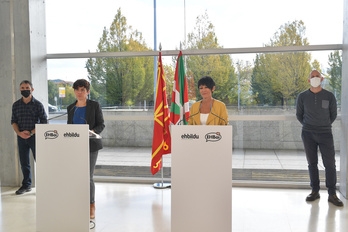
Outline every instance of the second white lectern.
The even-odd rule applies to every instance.
[[[37,177],[36,198],[37,232],[57,232],[64,231],[85,232],[89,232],[89,210],[90,206],[89,177],[89,138],[88,125],[84,125],[42,124],[36,124],[36,169]]]
[[[171,232],[210,232],[214,231],[225,232],[231,232],[232,228],[232,126],[171,126],[172,148],[171,181],[172,189],[171,212]]]

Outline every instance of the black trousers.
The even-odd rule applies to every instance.
[[[320,187],[320,183],[318,165],[318,147],[321,153],[323,162],[325,168],[326,186],[328,189],[328,193],[331,195],[336,193],[336,186],[337,178],[336,174],[335,155],[333,136],[331,132],[327,133],[319,133],[304,131],[302,129],[302,138],[307,159],[310,178],[310,184],[313,191],[319,191]]]
[[[94,151],[96,152],[90,152],[90,202],[92,205],[95,201],[95,186],[93,177],[97,159],[98,155],[98,151]]]
[[[31,173],[30,158],[30,150],[32,150],[34,161],[36,157],[35,140],[35,135],[27,139],[24,139],[19,136],[17,136],[18,148],[20,162],[23,175],[23,177],[22,186],[26,187],[30,187],[32,183]]]

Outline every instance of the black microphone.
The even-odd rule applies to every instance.
[[[101,139],[102,137],[98,134],[91,130],[89,130],[89,134],[91,139]],[[85,118],[84,118],[77,114],[75,114],[78,108],[78,107],[75,106],[71,109],[75,108],[73,116],[74,117],[75,115],[81,119],[84,120],[85,124],[88,124]]]
[[[47,119],[49,122],[50,120],[58,118],[68,114],[68,112],[67,112],[63,114],[60,114],[60,115]]]
[[[185,118],[186,121],[190,118],[200,113],[201,107],[201,103],[200,103],[198,112],[194,114],[189,116],[190,117]],[[178,123],[179,126],[183,120],[182,118]],[[195,123],[197,122],[193,119]]]
[[[227,124],[227,123],[225,119],[215,114],[211,111],[212,115],[213,115],[219,118],[220,119],[222,119],[225,123],[226,126]]]
[[[226,126],[227,124],[227,123],[225,119],[217,115],[212,112],[212,104],[210,104],[210,113],[215,116],[219,118],[220,119],[222,119],[225,123]]]
[[[67,113],[69,115],[70,112],[71,114],[71,111],[75,109],[74,113],[73,114],[74,117],[75,113],[76,110],[74,105]]]
[[[200,114],[201,105],[202,104],[200,104],[198,112],[192,115],[190,115],[190,116],[185,118],[186,121],[190,118],[198,114],[199,112]],[[184,120],[182,119],[176,124],[181,125],[181,122]],[[197,122],[193,119],[195,123]]]
[[[190,116],[185,118],[186,121],[192,117],[198,114],[199,113],[201,112],[199,110],[198,112],[192,115],[190,115]],[[182,118],[178,123],[178,125],[181,125],[181,123],[183,120]],[[195,122],[195,123],[197,122],[193,119]]]
[[[75,115],[79,118],[83,120],[84,120],[85,124],[88,124],[85,118],[84,118],[77,114],[75,114],[78,108],[78,107],[75,106],[71,109],[75,108],[73,116],[73,119]]]

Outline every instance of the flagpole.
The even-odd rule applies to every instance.
[[[161,175],[161,183],[154,183],[153,187],[157,189],[162,189],[169,188],[171,187],[171,183],[164,183],[164,179],[163,168],[164,170],[163,164],[164,164],[163,160],[163,156],[162,155],[162,160]]]
[[[185,48],[187,48],[186,33],[186,4],[185,0],[184,1],[184,40]],[[185,67],[187,67],[186,58],[185,56],[184,59]],[[181,47],[180,50],[182,50]]]
[[[162,156],[161,159],[161,183],[154,183],[153,187],[157,189],[162,189],[169,188],[171,187],[171,183],[164,183],[164,173],[163,168],[164,170],[163,164],[164,166],[163,157],[165,156]],[[161,43],[159,45],[159,50],[161,53],[162,48]]]
[[[154,0],[154,51],[158,50],[157,49],[157,25],[156,8],[156,0]],[[155,105],[156,92],[157,80],[157,56],[154,56],[154,107]]]

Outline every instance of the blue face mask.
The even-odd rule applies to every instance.
[[[30,96],[31,92],[30,90],[23,90],[22,89],[21,94],[23,97],[28,98]]]

